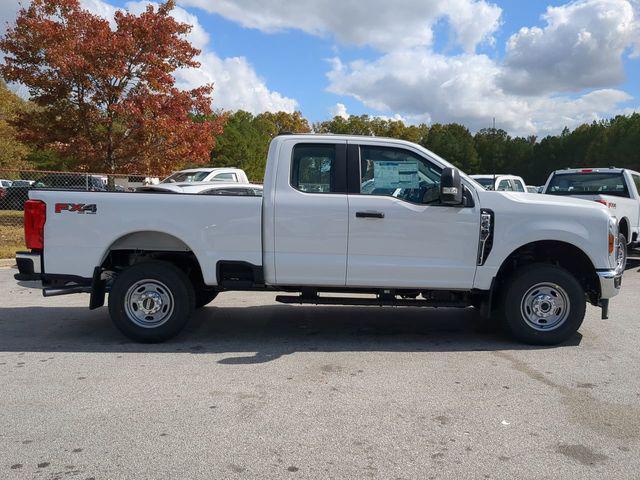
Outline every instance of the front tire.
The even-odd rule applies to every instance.
[[[509,279],[509,286],[504,297],[504,321],[506,329],[518,340],[528,344],[543,345],[556,345],[567,340],[576,333],[583,321],[586,309],[586,297],[583,287],[573,275],[562,267],[546,264],[534,264],[524,268]]]
[[[624,234],[620,233],[618,237],[618,250],[619,248],[617,259],[618,257],[618,262],[617,267],[623,269],[621,270],[626,270],[626,266],[628,251],[628,247],[627,240]]]
[[[184,327],[193,313],[195,302],[195,295],[191,282],[185,273],[170,263],[158,261],[138,263],[126,269],[116,277],[109,295],[109,313],[116,327],[127,337],[137,342],[148,343],[163,342],[177,335]]]

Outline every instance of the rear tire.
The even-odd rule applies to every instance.
[[[109,313],[116,327],[127,337],[137,342],[148,343],[163,342],[177,335],[184,327],[193,313],[195,302],[195,296],[192,284],[186,274],[170,263],[158,261],[138,263],[126,269],[116,277],[109,295]]]
[[[524,268],[509,279],[509,286],[504,297],[504,325],[513,337],[524,343],[539,345],[556,345],[567,340],[576,333],[583,321],[586,309],[586,296],[583,288],[576,278],[564,268],[547,264],[534,264]]]

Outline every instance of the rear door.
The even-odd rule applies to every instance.
[[[302,143],[291,141],[283,145],[279,157],[289,161],[279,163],[275,191],[274,248],[275,278],[278,285],[344,286],[346,282],[348,220],[348,204],[346,178],[346,141],[324,139]]]

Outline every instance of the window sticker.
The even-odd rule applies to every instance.
[[[374,183],[376,189],[393,189],[397,188],[406,189],[415,189],[419,188],[418,161],[374,161]]]

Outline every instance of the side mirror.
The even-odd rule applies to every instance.
[[[444,168],[441,173],[440,194],[440,202],[444,205],[462,205],[463,199],[463,187],[459,171],[455,168]]]

